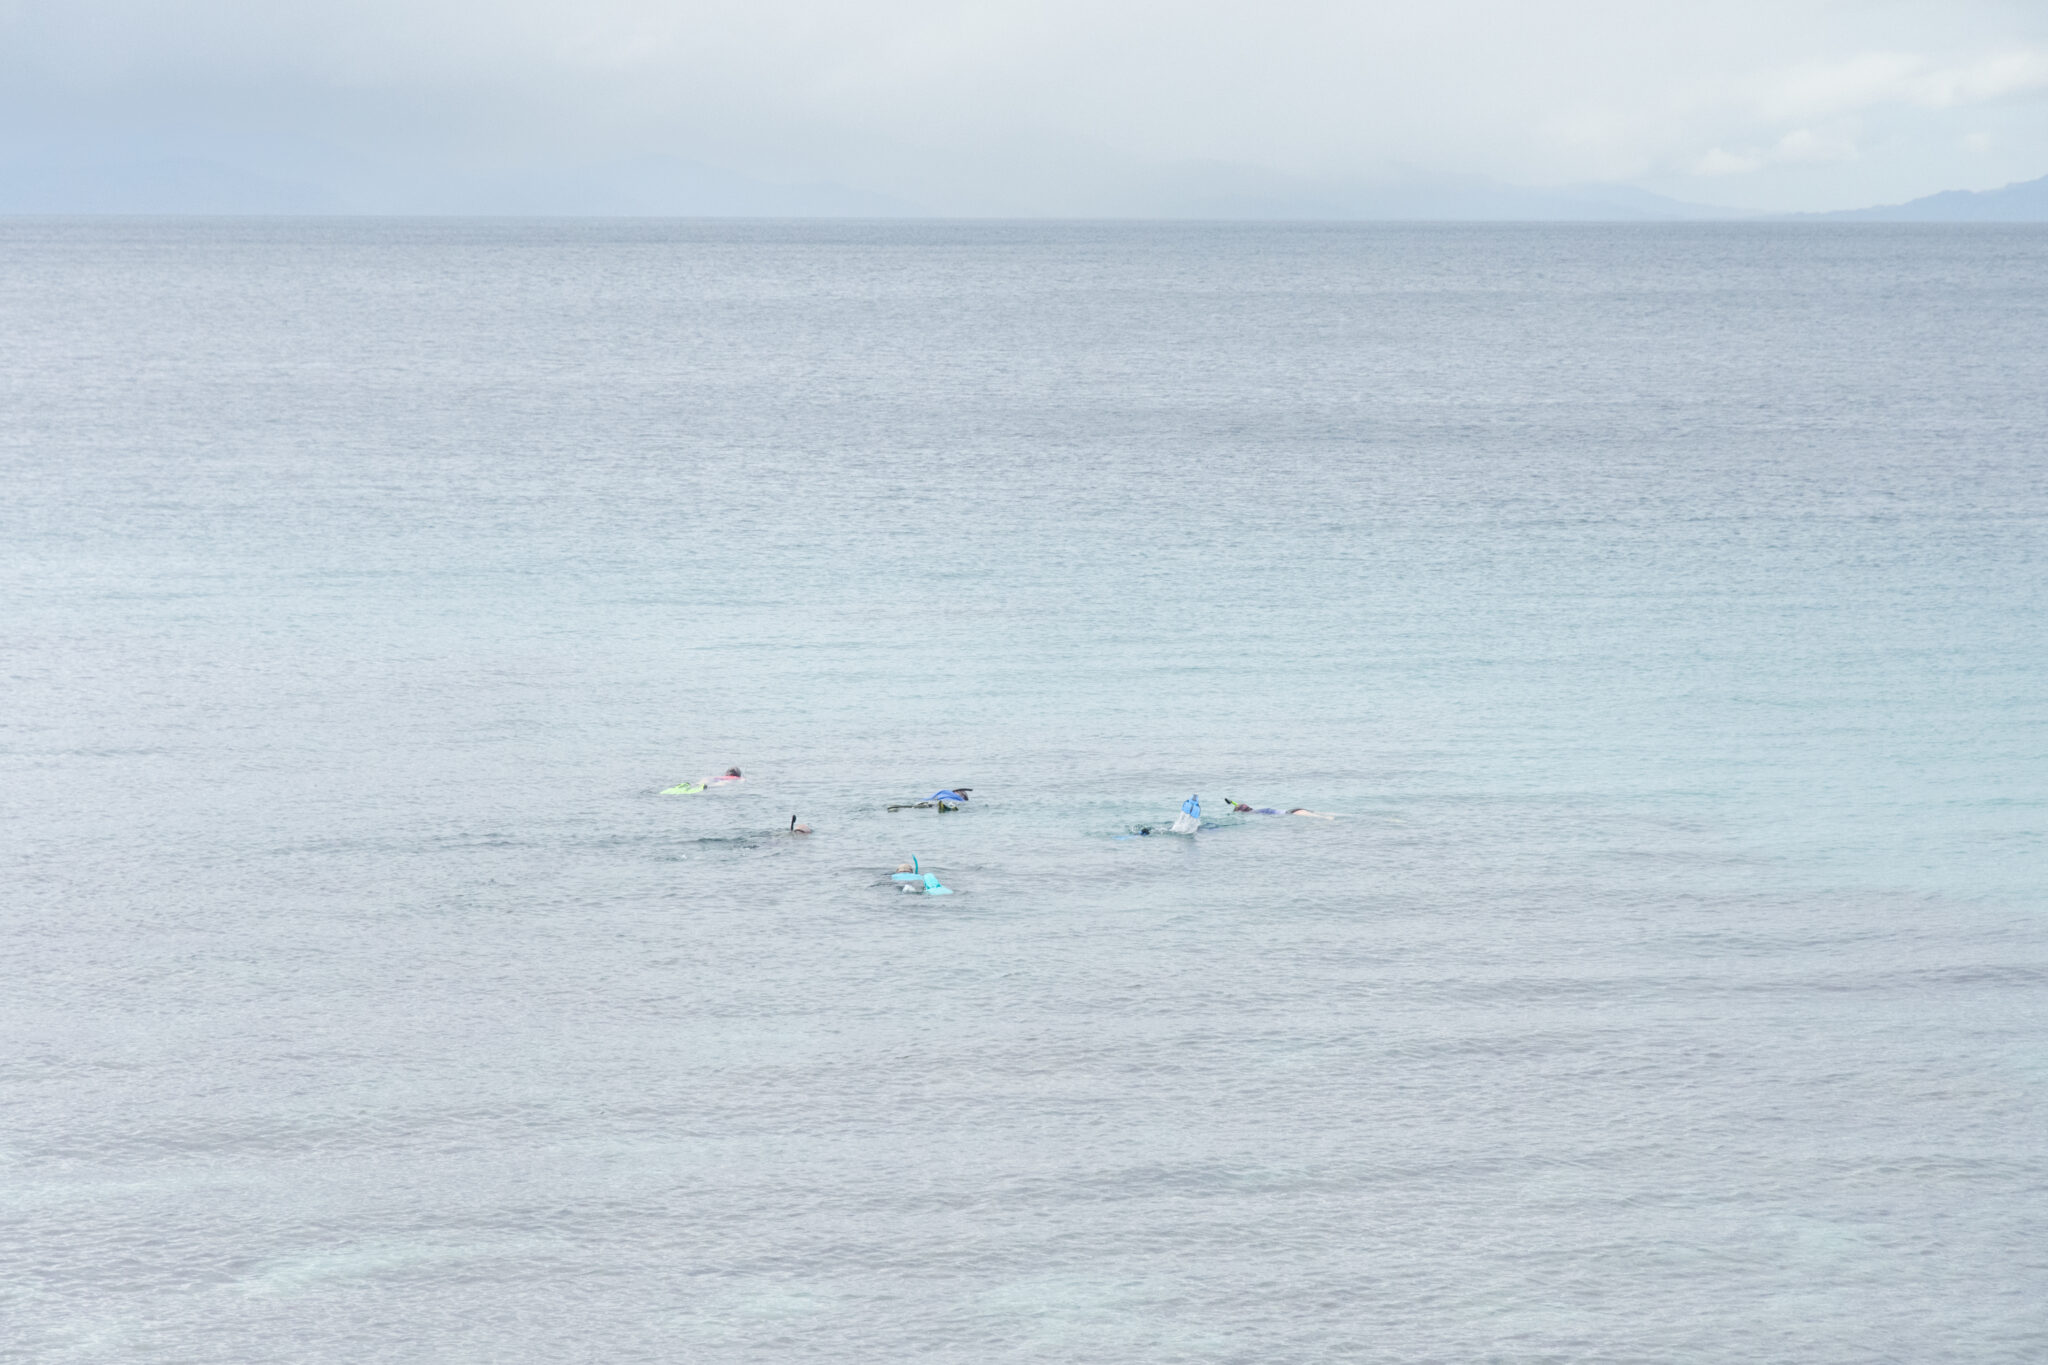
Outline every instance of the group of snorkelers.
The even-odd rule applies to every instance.
[[[663,790],[662,795],[698,794],[714,788],[731,786],[744,780],[742,772],[738,767],[730,767],[719,775],[705,778],[695,782],[684,782]],[[786,832],[795,835],[808,835],[812,833],[811,827],[798,821],[797,816],[792,814]]]
[[[907,809],[935,809],[941,812],[956,811],[969,802],[972,787],[956,785],[941,789],[920,800],[890,804],[885,808],[891,812]],[[1257,807],[1226,797],[1225,801],[1232,814],[1297,817],[1334,820],[1335,816],[1300,807],[1289,808]],[[739,783],[743,780],[742,770],[730,766],[721,774],[694,782],[687,782],[665,789],[662,794],[694,794]],[[1181,812],[1170,828],[1170,832],[1191,833],[1198,829],[1202,818],[1198,795],[1193,795],[1182,804]],[[787,832],[798,834],[811,834],[810,826],[799,823],[793,814]],[[1144,826],[1135,831],[1141,836],[1158,832],[1153,826]]]
[[[956,786],[939,790],[923,800],[888,805],[888,811],[935,808],[939,811],[955,811],[968,802],[972,788]],[[914,859],[911,863],[900,865],[892,877],[906,892],[915,891],[927,894],[952,894],[935,876],[924,872]],[[1170,827],[1162,830],[1149,825],[1139,827],[1131,837],[1145,837],[1160,833],[1192,834],[1200,828],[1202,816],[1198,795],[1191,795]],[[1257,807],[1225,797],[1231,814],[1296,817],[1333,820],[1335,816],[1300,807],[1289,808]],[[696,794],[715,787],[728,787],[743,780],[741,769],[731,766],[722,774],[693,783],[686,782],[664,790],[663,794]],[[792,813],[786,833],[807,837],[813,831]]]

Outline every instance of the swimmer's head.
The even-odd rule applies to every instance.
[[[731,767],[726,770],[724,776],[734,778],[738,778],[742,776],[741,771],[736,767]]]

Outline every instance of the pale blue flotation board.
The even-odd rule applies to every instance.
[[[934,874],[923,874],[924,894],[929,895],[943,895],[954,894],[952,890],[943,886]]]

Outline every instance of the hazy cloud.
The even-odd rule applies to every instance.
[[[1759,73],[1716,88],[1694,87],[1680,99],[1695,123],[1734,125],[1743,131],[1709,147],[1686,167],[1692,175],[1710,178],[1748,175],[1768,167],[1827,162],[1848,163],[1865,156],[1868,143],[1896,136],[1896,126],[1868,117],[1885,109],[1947,111],[2039,94],[2048,88],[2048,49],[2021,47],[1980,54],[1945,63],[1901,52],[1866,52]],[[1958,133],[1958,147],[1978,157],[1992,149],[1990,134],[1978,130]]]
[[[1938,65],[1927,58],[1903,53],[1861,53],[1842,61],[1807,64],[1760,78],[1745,92],[1759,116],[1774,119],[1806,119],[1838,115],[1886,103],[1943,109],[2037,91],[2048,86],[2048,53],[2031,47],[1986,54],[1951,65]]]
[[[803,0],[548,0],[314,0],[286,5],[238,0],[12,0],[0,7],[0,160],[58,168],[91,159],[194,158],[326,192],[364,208],[461,207],[505,184],[625,185],[621,168],[669,164],[776,187],[835,186],[858,202],[965,212],[1144,212],[1148,185],[1184,185],[1213,172],[1218,194],[1255,182],[1326,196],[1432,177],[1485,177],[1533,187],[1616,181],[1755,207],[1826,208],[2048,173],[2048,12],[2036,5],[1728,1],[1656,8],[1616,0],[1206,3],[1202,0],[881,0],[855,5]]]

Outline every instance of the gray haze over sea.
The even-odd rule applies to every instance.
[[[40,1361],[2033,1361],[2048,1352],[2048,232],[2038,228],[16,220],[0,226],[0,1357]],[[1195,793],[1211,820],[1195,838],[1123,838]],[[914,854],[960,894],[903,896],[886,874]],[[882,809],[952,783],[974,789],[959,813]],[[1337,821],[1225,816],[1224,799],[1337,813]],[[736,764],[736,791],[659,795]]]

